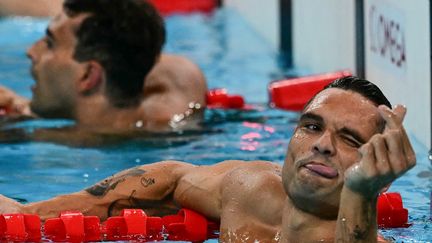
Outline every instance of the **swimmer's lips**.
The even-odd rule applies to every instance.
[[[337,177],[338,177],[338,171],[333,168],[320,163],[311,162],[304,165],[302,166],[304,167],[315,174],[324,177],[328,179],[333,179]]]

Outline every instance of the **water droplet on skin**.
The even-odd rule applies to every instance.
[[[137,128],[141,128],[143,125],[143,121],[142,120],[138,120],[135,125]]]

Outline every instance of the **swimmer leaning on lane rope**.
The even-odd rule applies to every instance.
[[[150,215],[174,214],[180,207],[193,209],[211,220],[220,221],[220,242],[377,242],[376,205],[378,194],[383,188],[415,165],[415,155],[402,124],[406,110],[402,105],[391,109],[390,103],[377,87],[368,81],[352,77],[346,77],[335,81],[315,96],[303,111],[289,145],[283,169],[277,164],[265,161],[226,161],[208,166],[199,166],[177,161],[167,161],[140,166],[118,173],[83,191],[23,205],[5,197],[0,197],[0,213],[22,212],[36,214],[43,218],[56,217],[62,210],[79,210],[88,215],[97,215],[103,219],[118,214],[122,208],[142,208]],[[150,185],[143,186],[142,180],[155,182]]]

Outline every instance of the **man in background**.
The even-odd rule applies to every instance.
[[[46,31],[45,36],[34,44],[26,53],[32,62],[31,72],[36,84],[32,88],[33,96],[30,102],[4,87],[0,88],[0,106],[7,116],[38,116],[44,118],[63,118],[75,120],[80,131],[119,134],[137,131],[168,131],[174,128],[188,127],[189,121],[202,119],[207,87],[204,76],[197,66],[185,58],[172,55],[161,55],[161,49],[165,40],[165,32],[163,20],[152,5],[143,0],[65,0],[60,14],[53,18]]]

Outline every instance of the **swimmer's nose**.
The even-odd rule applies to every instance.
[[[34,44],[30,47],[28,48],[26,52],[26,56],[32,61],[32,64],[35,60],[35,50],[37,43]]]
[[[32,51],[32,47],[31,47],[27,49],[26,54],[27,58],[29,58],[33,63]]]
[[[326,156],[330,156],[334,155],[336,150],[335,148],[333,139],[331,133],[328,131],[324,131],[321,135],[313,144],[313,148],[312,148],[314,153],[319,153]]]

